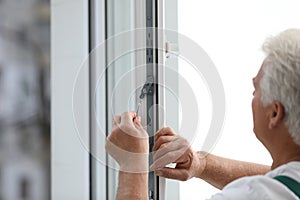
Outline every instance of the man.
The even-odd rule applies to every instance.
[[[294,189],[295,185],[299,187],[300,177],[300,30],[289,29],[266,41],[263,46],[266,57],[257,75],[253,80],[254,88],[252,104],[254,131],[257,138],[271,154],[273,161],[272,166],[267,166],[224,158],[203,152],[196,152],[192,150],[189,143],[183,138],[175,134],[171,128],[163,128],[155,134],[154,157],[154,163],[150,168],[159,176],[186,181],[193,177],[201,178],[223,191],[211,197],[212,200],[224,199],[299,199],[297,196],[300,192]],[[107,151],[120,163],[119,185],[117,199],[148,199],[147,188],[147,153],[148,145],[147,134],[142,127],[138,116],[134,113],[123,113],[122,116],[115,116],[113,130],[107,141]],[[139,167],[134,167],[132,163],[126,162],[122,153],[127,153],[128,157],[134,158]],[[294,186],[289,185],[286,181],[278,181],[280,175],[292,182]],[[170,163],[176,163],[176,168],[164,167]]]

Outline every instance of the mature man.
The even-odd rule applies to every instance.
[[[163,128],[155,134],[154,157],[154,162],[151,167],[158,176],[181,180],[187,180],[193,177],[201,178],[223,191],[211,197],[211,199],[295,199],[299,199],[300,189],[300,73],[300,29],[289,29],[274,37],[267,39],[263,46],[266,57],[257,75],[253,80],[254,88],[252,105],[254,126],[254,132],[259,141],[265,146],[272,156],[273,162],[271,166],[267,166],[224,158],[203,152],[196,152],[192,150],[189,143],[183,138],[175,134],[171,128]],[[123,113],[122,116],[115,116],[113,130],[107,141],[107,150],[117,161],[120,165],[118,194],[116,199],[147,199],[147,163],[148,143],[147,134],[142,127],[138,116],[134,113]],[[124,155],[135,160],[135,165],[125,160]],[[164,167],[170,163],[176,163],[176,168]]]

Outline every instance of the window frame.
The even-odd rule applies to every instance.
[[[107,92],[97,95],[94,99],[94,92],[97,86],[97,74],[105,71],[106,61],[97,59],[87,61],[92,63],[96,63],[97,69],[91,66],[83,70],[83,74],[80,82],[78,92],[83,95],[78,100],[83,104],[79,111],[82,115],[78,118],[74,119],[73,101],[74,83],[78,77],[78,72],[88,57],[89,53],[96,47],[105,41],[107,25],[106,19],[107,9],[106,0],[92,1],[86,1],[82,0],[74,1],[69,1],[53,0],[51,3],[51,44],[52,48],[51,53],[51,78],[52,76],[51,87],[52,95],[51,100],[52,104],[51,109],[52,113],[51,122],[51,195],[53,199],[80,199],[84,200],[93,199],[109,199],[113,191],[108,186],[108,167],[98,162],[97,158],[93,157],[93,152],[101,152],[105,151],[105,140],[100,140],[94,134],[100,131],[97,127],[99,120],[106,133],[108,129],[107,116],[104,112],[96,119],[94,113],[94,109],[105,109],[107,99],[101,97],[105,96]],[[154,177],[158,180],[159,186],[157,188],[159,195],[154,198],[164,200],[166,195],[168,199],[179,198],[179,193],[178,184],[168,183],[166,188],[165,183],[165,179]],[[134,5],[134,27],[139,28],[146,27],[146,16],[145,1],[136,1]],[[165,20],[164,16],[165,12],[164,1],[153,0],[153,2],[159,2],[159,4],[153,4],[156,10],[152,10],[158,27],[163,29]],[[164,69],[159,67],[156,73],[160,83],[164,82]],[[165,105],[164,91],[160,90],[157,100],[159,104]],[[146,62],[146,54],[143,56],[136,56],[135,64],[141,64]],[[157,36],[156,40],[162,48],[165,44],[165,36]],[[165,55],[162,53],[158,53],[158,63],[165,63]],[[146,43],[146,39],[137,37],[135,41],[140,47],[142,43]],[[159,113],[155,113],[156,117],[163,121],[165,121]],[[107,85],[102,85],[101,91],[107,91]],[[84,137],[83,140],[88,141],[85,145],[80,137]],[[142,77],[136,73],[136,79]],[[107,163],[107,156],[103,161]],[[97,107],[94,106],[97,100]]]
[[[81,0],[75,1],[70,1],[52,0],[51,6],[51,78],[51,151],[51,199],[77,199],[88,200],[90,197],[89,166],[89,153],[82,144],[78,136],[78,131],[73,117],[72,96],[74,85],[78,70],[88,54],[88,1]],[[84,71],[82,80],[79,85],[79,92],[82,93],[82,98],[77,100],[82,102],[80,124],[76,124],[84,131],[85,140],[89,138],[89,92],[85,89],[89,87],[88,77],[88,71]]]

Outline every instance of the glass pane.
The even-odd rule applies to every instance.
[[[132,30],[134,27],[134,20],[133,15],[134,13],[133,0],[112,0],[106,1],[107,5],[107,39],[109,39],[107,46],[107,87],[107,110],[108,134],[111,130],[112,124],[111,125],[114,115],[119,115],[126,111],[134,110],[135,101],[134,84],[134,56],[133,52],[122,55],[119,55],[119,49],[132,49],[133,45],[133,36],[129,36],[129,40],[115,39],[113,38],[122,32]],[[115,163],[113,164],[109,164],[108,171],[108,199],[115,199],[117,184],[117,178],[118,172],[116,163],[109,157],[109,163]]]
[[[33,200],[50,199],[50,60],[50,4],[48,0],[39,1],[37,0],[28,1],[8,0],[1,0],[0,3],[0,198],[5,200],[14,199]]]

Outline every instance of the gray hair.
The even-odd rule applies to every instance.
[[[262,47],[267,57],[267,67],[264,67],[264,73],[260,83],[262,91],[262,102],[264,106],[268,106],[274,101],[278,101],[282,103],[285,111],[286,119],[285,123],[295,143],[300,145],[300,29],[289,29],[276,36],[267,39]]]

